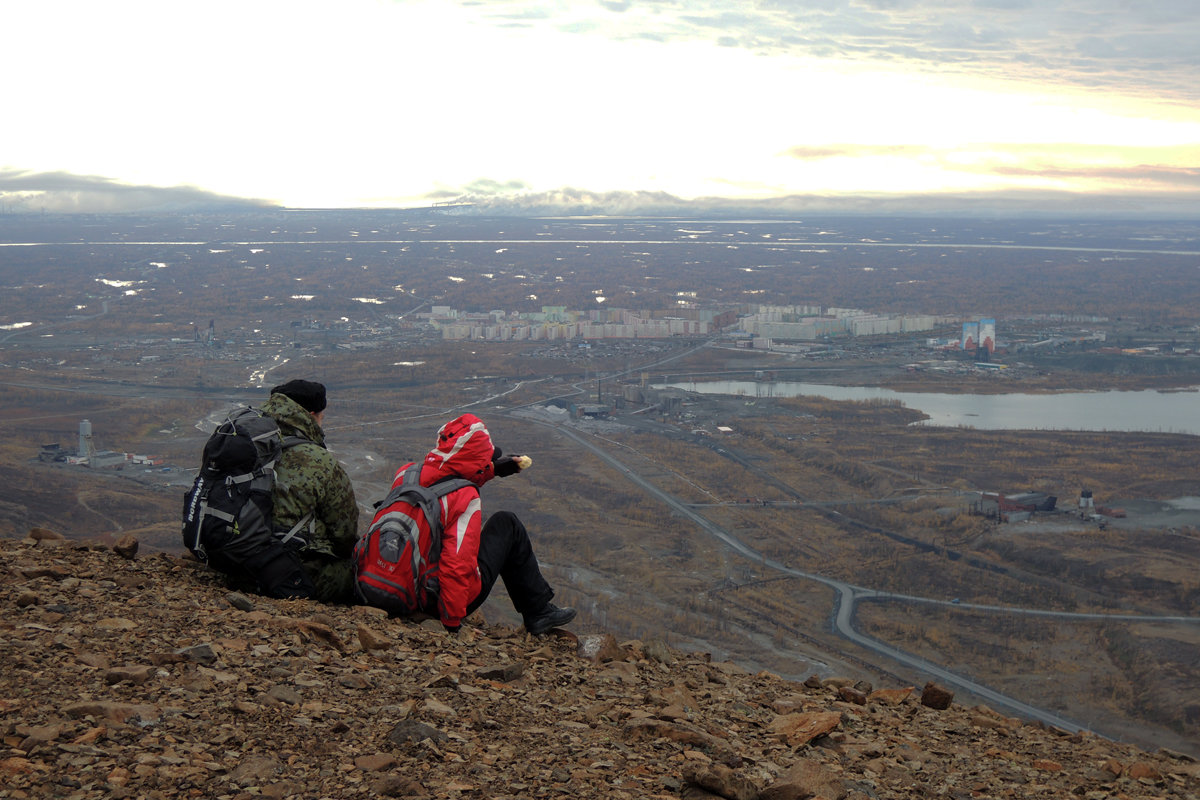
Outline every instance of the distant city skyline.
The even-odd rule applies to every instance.
[[[1200,11],[1194,0],[897,0],[578,2],[539,0],[381,0],[213,2],[22,0],[0,9],[0,22],[9,33],[0,170],[0,211],[115,211],[169,209],[242,202],[302,208],[417,207],[458,200],[501,211],[593,210],[598,213],[740,206],[799,211],[1051,210],[1189,215],[1200,211]]]

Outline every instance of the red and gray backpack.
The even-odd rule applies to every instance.
[[[356,543],[353,556],[356,576],[356,592],[363,603],[385,609],[392,615],[408,616],[432,608],[431,600],[438,590],[437,575],[442,539],[440,499],[461,488],[476,486],[471,481],[461,478],[446,479],[426,488],[418,483],[422,464],[416,463],[407,468],[400,483],[394,486],[384,500],[376,504],[376,513],[368,530]]]

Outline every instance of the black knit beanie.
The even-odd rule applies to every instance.
[[[275,387],[271,390],[272,394],[282,394],[290,398],[307,411],[318,414],[326,408],[326,390],[323,384],[316,382],[299,379],[295,379]]]

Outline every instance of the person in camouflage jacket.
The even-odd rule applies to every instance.
[[[275,387],[261,410],[277,422],[284,437],[298,436],[309,440],[285,449],[276,466],[273,496],[275,529],[288,530],[311,511],[313,519],[300,534],[306,542],[298,553],[316,588],[314,599],[324,602],[355,603],[353,564],[350,559],[357,539],[358,509],[352,484],[344,468],[326,448],[322,424],[326,407],[326,390],[322,384],[303,380],[293,380]]]

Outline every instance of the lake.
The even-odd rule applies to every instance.
[[[960,394],[901,392],[875,387],[847,387],[797,382],[713,381],[660,384],[656,388],[672,387],[699,393],[760,397],[817,396],[835,400],[897,401],[930,417],[916,424],[944,427],[966,427],[987,430],[1007,429],[1154,432],[1200,435],[1200,392],[1195,388],[1179,391],[1104,391],[1051,394]]]

